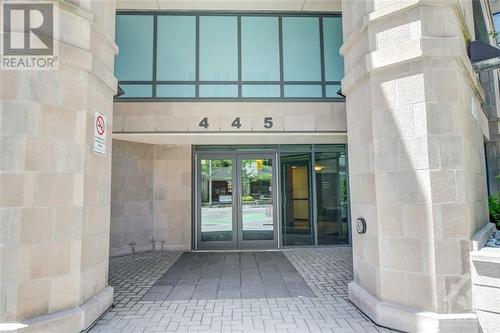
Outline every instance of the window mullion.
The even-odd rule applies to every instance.
[[[158,35],[157,28],[158,24],[157,23],[157,14],[154,14],[153,17],[153,60],[152,87],[152,95],[154,99],[156,96],[156,88],[157,68],[157,39]]]
[[[242,77],[242,55],[241,34],[241,15],[237,15],[237,33],[238,53],[238,60],[237,58],[238,64],[238,97],[241,98],[242,96],[242,83],[241,85]]]
[[[278,20],[279,30],[279,46],[280,76],[280,98],[284,98],[284,74],[283,53],[283,42],[282,21],[282,16],[279,16],[279,22]]]
[[[324,47],[324,40],[323,21],[323,17],[319,17],[319,21],[320,41],[320,58],[321,70],[322,90],[322,97],[326,97],[326,87],[324,83],[326,78],[325,71]]]
[[[199,62],[200,54],[200,45],[199,30],[200,16],[196,14],[196,38],[195,45],[196,51],[195,49],[196,54],[195,75],[195,97],[199,99],[199,82],[200,74],[199,76],[200,66],[199,67],[200,60]]]

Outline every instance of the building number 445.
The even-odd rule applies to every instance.
[[[267,129],[273,128],[273,124],[272,117],[265,117],[263,123],[263,127]],[[210,127],[208,117],[204,117],[199,123],[199,127],[205,128],[206,129]],[[236,117],[231,124],[231,127],[234,127],[239,129],[242,125],[241,122],[240,117]]]

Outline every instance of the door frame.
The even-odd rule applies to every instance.
[[[314,183],[315,179],[313,177],[314,169],[313,162],[310,158],[308,161],[299,161],[306,167],[308,186],[307,184],[308,194],[307,202],[308,210],[308,215],[310,226],[310,236],[312,240],[312,244],[308,245],[300,245],[300,247],[305,247],[316,246],[316,228],[314,220],[315,212],[314,201],[313,195],[315,195],[314,190]],[[288,217],[288,205],[290,201],[289,196],[285,194],[288,189],[287,181],[286,177],[288,172],[285,169],[288,164],[293,164],[289,161],[283,161],[280,155],[280,168],[281,186],[280,190],[281,196],[281,203],[280,207],[281,213],[282,245],[282,247],[297,247],[297,245],[286,245],[282,243],[287,236],[286,234],[286,225]]]
[[[279,246],[279,231],[280,227],[278,211],[279,210],[277,190],[278,190],[278,158],[276,153],[270,152],[259,153],[257,152],[195,152],[194,167],[195,174],[193,178],[195,181],[193,194],[195,218],[194,219],[194,228],[195,250],[229,250],[252,249],[277,249]],[[241,161],[244,159],[271,159],[273,167],[272,172],[272,189],[271,193],[273,201],[273,240],[242,240],[242,205],[241,198],[242,194],[241,181]],[[232,180],[232,241],[201,241],[201,196],[202,192],[201,185],[201,161],[204,160],[232,160],[232,168],[231,172]]]
[[[277,204],[277,189],[278,185],[277,176],[277,163],[276,154],[270,153],[248,153],[236,153],[237,167],[238,168],[237,175],[238,188],[237,197],[237,224],[238,228],[237,233],[238,240],[237,249],[274,249],[278,248],[278,218],[277,211],[279,207]],[[271,187],[273,218],[273,240],[243,240],[243,220],[242,222],[243,212],[242,201],[241,172],[241,162],[245,159],[270,159],[272,164],[272,178]]]

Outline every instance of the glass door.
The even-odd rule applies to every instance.
[[[276,196],[275,191],[276,187],[275,182],[275,160],[274,155],[269,155],[239,154],[237,159],[238,167],[238,193],[238,248],[246,249],[250,248],[254,249],[259,248],[277,248],[277,243],[276,212],[275,208]]]
[[[276,198],[275,156],[270,154],[227,153],[229,154],[197,154],[197,205],[196,209],[197,249],[248,249],[277,248],[277,219],[275,206]]]
[[[223,155],[213,155],[199,154],[197,161],[197,239],[198,249],[237,249],[237,236],[236,213],[235,204],[237,201],[234,178],[236,179],[235,159],[231,154]]]

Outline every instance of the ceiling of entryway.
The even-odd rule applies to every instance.
[[[250,0],[180,0],[117,0],[117,9],[122,10],[134,9],[135,10],[266,10],[289,11],[341,11],[341,0],[276,0],[272,1]]]

